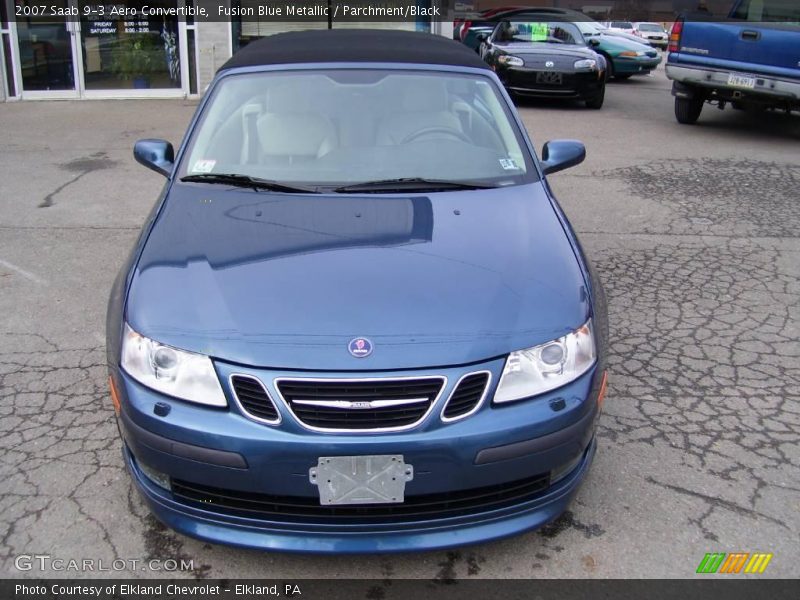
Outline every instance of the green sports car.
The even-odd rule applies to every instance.
[[[580,29],[584,37],[597,53],[602,54],[608,60],[608,78],[626,79],[634,75],[643,75],[649,73],[658,66],[662,59],[658,51],[648,45],[627,39],[603,27],[600,23],[589,21],[578,21],[574,23]]]

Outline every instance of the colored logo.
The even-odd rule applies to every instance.
[[[706,574],[712,574],[716,573],[725,574],[754,573],[763,573],[774,555],[770,553],[706,553],[700,564],[699,564],[695,573]]]
[[[364,358],[370,355],[373,350],[373,346],[370,340],[363,338],[355,338],[349,342],[348,349],[351,355],[357,358]]]

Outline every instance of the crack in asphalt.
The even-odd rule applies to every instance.
[[[619,447],[637,444],[680,450],[686,476],[699,477],[704,489],[714,489],[716,495],[705,493],[683,480],[666,481],[666,475],[646,476],[645,481],[706,504],[699,516],[686,514],[686,523],[696,526],[707,540],[721,539],[709,517],[722,510],[777,525],[797,536],[797,517],[788,520],[777,505],[762,506],[768,491],[796,490],[788,483],[800,480],[800,344],[797,333],[800,320],[800,272],[797,261],[787,256],[798,253],[796,241],[800,210],[795,193],[800,182],[800,167],[747,160],[688,159],[647,164],[604,172],[627,182],[636,195],[663,203],[672,214],[667,222],[655,223],[649,233],[660,237],[657,245],[641,237],[622,243],[604,238],[603,247],[592,253],[608,293],[611,346],[609,360],[611,400],[600,422],[599,436]],[[753,190],[771,190],[767,199]],[[767,239],[768,234],[777,233],[783,240]]]
[[[68,512],[79,527],[98,530],[100,539],[106,547],[93,550],[109,557],[108,561],[132,557],[123,555],[118,543],[131,533],[144,538],[147,559],[194,559],[183,551],[184,539],[165,527],[150,514],[126,474],[120,455],[120,443],[106,387],[106,359],[104,346],[62,347],[41,334],[0,332],[0,474],[3,492],[0,497],[0,551],[6,563],[19,554],[50,553],[45,531],[64,526],[54,521],[56,513]],[[127,487],[127,509],[141,524],[133,531],[120,531],[116,523],[97,518],[94,502],[102,485],[115,478],[123,478]],[[205,577],[211,566],[194,561],[194,569],[186,574],[197,578]],[[13,573],[11,565],[5,564],[6,572]]]
[[[761,512],[745,508],[733,502],[727,501],[720,498],[688,489],[680,486],[664,483],[657,480],[650,476],[645,479],[650,483],[660,486],[675,492],[703,500],[712,506],[721,507],[732,512],[747,516],[756,516],[765,519],[782,527],[787,530],[791,530],[787,524],[780,520],[772,517]]]

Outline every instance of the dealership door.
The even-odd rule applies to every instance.
[[[183,97],[188,91],[188,66],[186,32],[186,21],[183,17],[156,15],[157,10],[163,12],[185,6],[184,0],[116,0],[113,6],[128,9],[127,15],[114,14],[103,0],[79,0],[80,13],[79,30],[80,64],[82,96],[89,98],[104,98]],[[140,12],[145,5],[151,13]]]
[[[53,16],[52,12],[45,18],[36,15],[35,11],[43,6],[43,3],[30,0],[15,0],[12,8],[16,21],[16,46],[18,77],[23,98],[74,98],[79,96],[79,77],[76,58],[78,53],[76,32],[77,24],[64,16]],[[72,5],[71,0],[53,0],[47,2],[47,6],[66,11]]]
[[[149,12],[143,13],[141,0],[116,0],[114,4],[105,4],[103,0],[9,0],[0,0],[8,7],[15,20],[11,25],[12,45],[11,54],[17,88],[23,99],[66,98],[104,98],[183,97],[189,91],[188,58],[186,20],[181,16],[166,14],[167,10],[184,7],[184,0],[148,0]],[[47,17],[36,13],[47,6]],[[74,16],[54,16],[53,12],[70,14]]]

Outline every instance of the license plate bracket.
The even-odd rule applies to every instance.
[[[537,84],[554,85],[561,85],[563,82],[563,74],[559,72],[554,72],[545,71],[541,72],[537,72],[535,78]]]
[[[403,455],[365,455],[358,456],[319,457],[317,466],[309,469],[309,481],[318,487],[321,505],[379,504],[404,502],[405,483],[413,479],[414,471],[412,465],[405,463]]]

